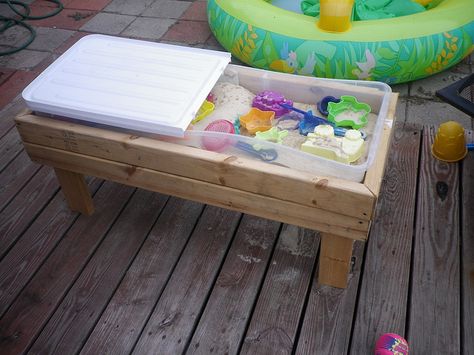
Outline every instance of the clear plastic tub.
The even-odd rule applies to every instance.
[[[204,149],[203,140],[211,138],[222,141],[224,148],[219,152],[259,160],[265,160],[265,151],[276,152],[276,158],[267,162],[271,164],[276,164],[300,171],[311,173],[321,176],[331,176],[353,181],[361,182],[364,178],[365,173],[374,160],[376,154],[388,109],[392,89],[384,83],[376,82],[323,79],[271,72],[263,70],[233,65],[229,65],[219,80],[242,86],[254,93],[269,90],[277,91],[295,102],[314,104],[326,96],[333,96],[352,95],[359,101],[369,104],[376,117],[371,130],[366,140],[365,155],[355,163],[349,165],[330,160],[283,145],[264,141],[251,137],[192,129],[187,130],[183,139],[169,138],[164,139],[175,143]],[[257,149],[241,149],[244,147],[257,147]]]

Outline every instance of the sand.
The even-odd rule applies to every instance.
[[[215,110],[205,118],[192,126],[193,131],[203,131],[209,123],[219,119],[225,119],[231,122],[235,122],[242,115],[247,113],[251,108],[252,102],[256,94],[239,85],[228,82],[218,82],[211,92],[215,99]],[[299,134],[298,127],[298,119],[302,118],[301,114],[292,112],[277,119],[273,120],[273,125],[282,130],[288,130],[288,134],[283,140],[283,144],[300,151],[301,144],[308,138]],[[371,112],[368,117],[369,124],[363,128],[368,137],[366,141],[366,146],[370,144],[377,116]],[[320,115],[315,105],[303,103],[295,102],[293,106],[304,111],[312,110],[315,115]],[[352,164],[361,164],[368,158],[366,153],[360,159]],[[241,129],[241,135],[251,136],[245,129]]]

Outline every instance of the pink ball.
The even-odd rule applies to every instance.
[[[375,348],[375,355],[408,355],[408,343],[404,338],[399,335],[392,333],[383,334],[377,341]]]

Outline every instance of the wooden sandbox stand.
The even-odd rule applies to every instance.
[[[351,261],[353,241],[367,239],[382,181],[398,94],[392,94],[384,129],[375,160],[368,170],[362,183],[335,178],[320,177],[283,167],[221,153],[212,152],[149,138],[47,118],[26,111],[16,116],[16,123],[26,150],[33,161],[53,167],[71,209],[88,215],[93,213],[94,207],[83,175],[94,176],[116,182],[204,203],[320,231],[322,237],[319,265],[319,283],[341,288],[346,288]]]

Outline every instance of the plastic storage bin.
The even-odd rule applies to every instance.
[[[172,139],[174,143],[203,148],[203,137],[216,137],[226,141],[226,148],[220,152],[260,160],[265,160],[255,151],[250,151],[239,148],[239,143],[244,143],[251,146],[258,145],[261,151],[276,151],[277,158],[268,162],[321,176],[331,176],[359,182],[363,180],[366,171],[373,161],[378,147],[385,119],[387,115],[391,92],[391,88],[386,83],[358,81],[348,81],[307,77],[273,72],[257,69],[234,65],[229,65],[219,80],[240,85],[255,93],[267,90],[274,90],[280,92],[287,98],[297,102],[316,103],[324,97],[329,95],[333,96],[352,95],[359,101],[369,104],[372,110],[377,116],[372,132],[366,140],[367,145],[364,156],[355,164],[350,165],[330,160],[283,145],[264,141],[251,137],[193,130],[186,131],[184,139]]]
[[[149,136],[179,144],[205,149],[203,143],[206,137],[226,141],[222,153],[260,160],[320,176],[331,176],[353,181],[363,181],[365,173],[375,158],[390,100],[391,90],[385,83],[323,79],[279,73],[228,64],[230,56],[226,53],[98,35],[85,36],[48,68],[24,90],[23,95],[30,109],[43,113],[79,120],[84,124],[105,125],[118,129]],[[269,90],[277,91],[295,102],[315,104],[325,96],[353,95],[360,102],[369,104],[376,118],[368,138],[364,156],[355,164],[349,165],[319,157],[293,148],[240,135],[186,129],[201,105],[217,81],[229,82],[240,85],[254,93]]]

